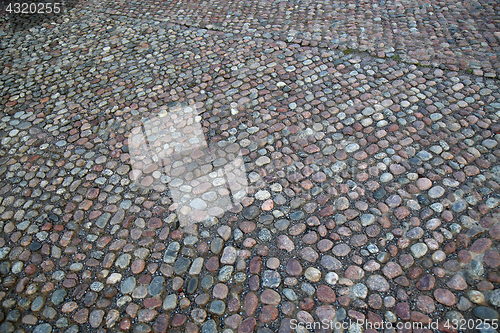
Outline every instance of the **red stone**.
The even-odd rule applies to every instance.
[[[420,290],[424,291],[428,291],[433,289],[435,284],[435,279],[433,276],[428,274],[423,277],[417,282],[416,287]]]
[[[247,294],[244,300],[244,304],[245,312],[247,316],[253,316],[258,305],[258,299],[256,295],[252,292],[251,292]]]
[[[173,319],[172,322],[172,326],[174,327],[178,327],[184,325],[187,320],[186,316],[181,314],[176,314]]]
[[[319,301],[327,303],[331,303],[335,302],[336,298],[335,292],[329,287],[325,285],[321,285],[317,287],[317,296]]]
[[[454,294],[450,291],[446,289],[438,289],[434,291],[434,298],[440,303],[448,306],[452,306],[456,303],[456,299]]]
[[[256,325],[256,321],[255,319],[250,317],[251,318],[246,318],[240,325],[238,329],[238,333],[250,333],[254,331]]]
[[[478,254],[483,253],[492,246],[492,242],[490,239],[486,238],[481,238],[477,240],[470,246],[469,250],[470,252]]]
[[[259,321],[263,323],[268,323],[274,321],[278,316],[279,312],[277,308],[274,306],[269,305],[262,307],[261,312],[259,316]]]
[[[395,311],[396,315],[398,315],[401,319],[405,320],[409,320],[410,318],[410,311],[409,304],[405,302],[400,303],[396,304]]]
[[[488,250],[484,255],[483,260],[485,264],[492,268],[496,268],[500,266],[500,254],[495,250]]]

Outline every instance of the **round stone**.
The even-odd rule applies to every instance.
[[[343,257],[349,254],[351,250],[349,246],[346,244],[342,243],[333,247],[332,252],[335,256],[342,257]]]
[[[454,294],[450,291],[446,289],[436,289],[434,292],[434,298],[440,303],[448,306],[452,306],[456,303],[456,299]]]
[[[412,245],[410,249],[412,253],[415,258],[419,258],[423,257],[427,253],[428,249],[427,245],[424,243],[418,243],[413,245]]]
[[[321,272],[319,269],[312,267],[308,267],[310,268],[307,268],[304,274],[305,278],[312,282],[318,282],[321,278]]]
[[[420,191],[426,191],[432,187],[432,182],[430,179],[426,178],[419,178],[416,183],[417,187]]]
[[[439,198],[444,195],[445,191],[445,190],[443,187],[439,186],[433,186],[428,192],[429,197],[433,199],[435,199]]]
[[[243,209],[242,213],[243,217],[249,220],[255,219],[259,214],[259,208],[255,206],[250,206]]]
[[[367,285],[369,289],[381,292],[386,292],[390,288],[389,284],[385,278],[379,275],[374,274],[376,275],[370,275],[366,281],[366,285]]]

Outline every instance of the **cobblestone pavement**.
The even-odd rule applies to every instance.
[[[0,45],[0,332],[290,332],[296,325],[324,321],[331,323],[365,320],[371,324],[440,322],[438,328],[376,330],[356,325],[343,329],[309,328],[309,332],[498,332],[479,320],[499,320],[500,294],[500,131],[499,48],[500,30],[498,2],[414,1],[393,2],[283,1],[87,1],[59,17],[19,26],[3,18]],[[468,320],[461,330],[445,326],[446,320]]]

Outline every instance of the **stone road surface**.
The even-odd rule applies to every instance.
[[[499,319],[500,295],[500,14],[499,1],[319,1],[200,1],[89,1],[83,1],[56,18],[40,15],[26,20],[14,15],[0,17],[0,332],[291,332],[299,322],[298,332],[498,332],[485,323]],[[440,319],[438,328],[396,329],[396,323],[428,323]],[[395,327],[377,330],[360,325],[337,328],[350,320]],[[307,326],[325,320],[334,329]]]

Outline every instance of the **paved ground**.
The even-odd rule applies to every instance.
[[[0,137],[0,332],[290,332],[296,323],[328,322],[415,323],[440,319],[439,329],[385,329],[378,332],[497,332],[484,324],[499,318],[500,294],[500,121],[499,59],[500,21],[498,2],[416,1],[86,1],[58,18],[37,17],[31,24],[16,17],[2,18],[0,34]],[[343,331],[372,333],[378,331],[354,325]]]

